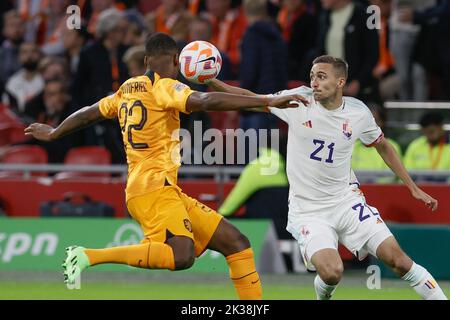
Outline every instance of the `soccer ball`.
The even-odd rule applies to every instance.
[[[205,41],[193,41],[185,46],[182,50],[179,57],[180,67],[181,72],[185,78],[192,82],[199,84],[203,84],[209,80],[214,79],[219,73],[221,69],[222,61],[220,53],[216,47],[210,43]]]

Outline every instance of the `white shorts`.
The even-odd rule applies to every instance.
[[[376,251],[379,245],[392,234],[382,219],[377,209],[366,204],[364,196],[354,192],[341,203],[332,209],[328,208],[322,211],[303,213],[289,211],[289,221],[286,229],[289,231],[298,242],[305,265],[308,270],[316,270],[311,262],[311,257],[318,251],[327,248],[338,249],[338,243],[341,243],[360,260],[363,260],[369,253],[376,257]]]

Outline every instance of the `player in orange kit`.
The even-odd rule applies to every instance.
[[[298,106],[298,102],[308,103],[300,95],[268,97],[261,96],[253,97],[221,93],[204,93],[193,91],[187,86],[176,80],[179,68],[178,51],[175,41],[167,34],[157,33],[147,38],[145,62],[147,69],[145,75],[132,78],[123,83],[116,93],[103,99],[91,106],[85,107],[72,114],[56,128],[36,123],[25,129],[25,134],[44,141],[52,141],[101,120],[117,117],[121,127],[128,165],[128,178],[126,190],[126,202],[130,213],[143,229],[144,237],[140,244],[101,249],[89,249],[78,246],[69,247],[64,265],[66,282],[72,284],[85,268],[104,263],[119,263],[141,268],[179,270],[190,268],[201,253],[208,248],[223,253],[230,268],[230,277],[241,299],[262,299],[261,283],[255,267],[253,252],[248,239],[236,228],[220,215],[194,199],[185,195],[177,185],[177,170],[180,165],[179,148],[179,139],[173,140],[173,132],[180,127],[179,112],[189,113],[194,111],[207,110],[222,111],[267,106],[284,108]]]

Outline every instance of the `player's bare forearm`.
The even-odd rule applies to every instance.
[[[263,108],[267,106],[281,108],[291,108],[298,107],[300,103],[307,103],[306,99],[299,95],[274,96],[274,97],[260,95],[252,96],[248,96],[216,92],[206,93],[194,92],[189,97],[187,101],[187,111],[233,111],[244,110],[250,108]]]
[[[247,108],[262,107],[269,104],[269,99],[264,97],[255,96],[255,97],[237,95],[233,94],[214,92],[210,93],[194,93],[189,96],[187,103],[187,107],[192,111],[235,111],[242,110]]]
[[[228,93],[233,94],[245,95],[250,96],[257,96],[257,94],[249,90],[229,85],[217,79],[213,79],[207,83],[208,87],[215,91]]]
[[[213,79],[209,82],[206,84],[214,91],[235,94],[250,96],[257,96],[259,95],[249,90],[233,86],[215,78],[216,79]],[[258,107],[254,108],[248,108],[244,109],[245,111],[260,112],[268,112],[268,111],[267,107]]]
[[[46,141],[51,141],[56,140],[62,137],[84,128],[94,123],[104,119],[103,115],[100,112],[98,103],[95,103],[94,105],[82,108],[69,116],[56,128],[54,128],[46,124],[34,123],[29,126],[25,129],[25,135],[34,137],[39,140]]]
[[[383,139],[380,143],[375,146],[378,152],[385,162],[391,169],[405,184],[410,190],[417,188],[417,186],[412,179],[403,164],[399,156],[394,148],[387,139]]]

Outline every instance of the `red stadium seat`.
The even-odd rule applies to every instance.
[[[2,104],[0,104],[0,124],[21,125],[23,125],[22,124],[16,115],[6,106]]]
[[[0,124],[0,146],[4,146],[13,144],[17,144],[25,141],[30,139],[24,134],[24,132],[25,126],[8,125],[10,124],[4,125]]]
[[[0,146],[2,146],[17,143],[24,141],[28,139],[24,134],[24,130],[25,126],[21,123],[17,116],[7,107],[4,105],[0,104]]]
[[[14,146],[7,149],[3,156],[2,162],[6,164],[47,164],[48,160],[48,156],[46,150],[40,146],[26,145],[22,145],[18,146]],[[15,177],[22,176],[24,172],[7,171],[0,173],[0,177],[4,178],[7,177]],[[32,172],[31,175],[34,176],[47,176],[47,172]]]
[[[111,165],[111,155],[109,151],[105,148],[100,146],[89,146],[87,147],[79,147],[71,149],[66,155],[64,163],[68,165]],[[108,177],[111,175],[105,171],[105,173],[87,172],[60,172],[54,177],[59,180],[73,179],[77,179],[87,177]]]
[[[46,164],[48,161],[48,157],[47,153],[45,149],[39,146],[29,145],[21,145],[17,146],[13,146],[9,148],[4,154],[3,159],[3,163],[16,164]]]
[[[64,164],[70,164],[83,165],[94,164],[111,165],[111,155],[109,151],[105,148],[100,146],[88,146],[86,147],[82,147],[72,148],[68,153],[65,158]]]

